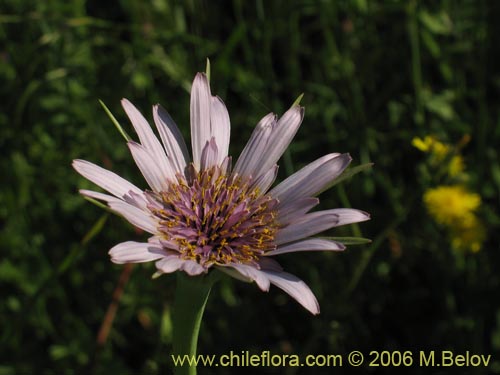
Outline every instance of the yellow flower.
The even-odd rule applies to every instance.
[[[423,199],[429,213],[437,223],[443,225],[448,229],[451,240],[451,245],[455,250],[476,252],[480,250],[485,238],[485,231],[481,222],[474,213],[481,203],[481,197],[477,194],[468,192],[464,186],[458,185],[452,186],[439,186],[426,191]]]
[[[423,139],[422,139],[418,137],[414,137],[412,140],[412,145],[421,151],[426,152],[427,152],[430,150],[431,142],[431,137],[429,136],[427,136]]]
[[[474,212],[479,206],[481,202],[481,197],[477,194],[468,192],[463,186],[459,185],[453,186],[439,186],[435,188],[429,189],[425,192],[423,199],[428,211],[437,223],[451,227],[460,227],[473,221],[474,219]]]
[[[437,140],[437,138],[433,136],[427,136],[422,139],[417,137],[412,139],[412,145],[421,151],[430,153],[439,161],[443,160],[447,156],[450,151],[450,146],[447,145]]]
[[[480,221],[477,217],[473,216],[473,220],[472,220],[461,228],[457,228],[451,231],[451,242],[452,246],[455,250],[464,251],[470,251],[474,253],[478,252],[481,248],[482,244],[485,239],[485,232],[484,227]]]
[[[458,155],[454,155],[451,159],[448,166],[448,172],[449,176],[453,177],[457,176],[463,172],[465,168],[464,163],[462,156]]]

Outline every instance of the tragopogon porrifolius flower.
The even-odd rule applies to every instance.
[[[337,251],[346,248],[342,243],[328,239],[311,237],[330,228],[368,220],[369,214],[355,209],[341,208],[310,212],[320,201],[315,196],[329,186],[349,165],[351,158],[348,154],[333,153],[322,157],[306,166],[271,189],[278,170],[277,163],[299,128],[304,116],[304,108],[294,104],[280,119],[272,112],[261,119],[233,167],[228,151],[230,138],[230,119],[225,105],[219,97],[212,96],[206,75],[198,72],[192,85],[190,111],[192,158],[177,126],[167,112],[158,105],[153,106],[154,122],[161,139],[161,143],[144,117],[128,100],[124,99],[122,104],[141,142],[129,141],[127,146],[150,189],[143,190],[110,171],[84,160],[75,160],[72,165],[80,174],[113,195],[85,190],[79,190],[85,196],[106,202],[111,209],[137,227],[151,234],[148,242],[122,242],[108,251],[114,263],[136,263],[154,261],[159,274],[183,271],[190,275],[200,275],[216,268],[239,279],[254,281],[264,292],[273,284],[284,290],[313,314],[319,313],[318,302],[308,286],[296,276],[284,272],[272,256],[299,251]]]

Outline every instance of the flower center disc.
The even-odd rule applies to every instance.
[[[279,201],[269,196],[260,194],[258,188],[253,188],[250,181],[243,181],[239,176],[228,176],[222,173],[219,167],[216,166],[198,173],[189,183],[182,175],[177,177],[177,184],[171,184],[167,190],[155,195],[155,203],[149,208],[160,220],[159,229],[168,248],[176,248],[180,253],[182,258],[194,260],[206,268],[214,264],[242,263],[246,264],[253,263],[265,252],[275,249],[274,238],[278,227],[275,208]]]

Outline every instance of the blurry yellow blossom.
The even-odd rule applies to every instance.
[[[442,160],[449,154],[450,150],[450,146],[443,143],[439,141],[436,137],[432,136],[425,136],[423,139],[416,137],[412,139],[412,145],[421,151],[425,152],[430,153],[438,160]]]
[[[414,137],[412,140],[412,145],[421,151],[426,152],[428,152],[430,149],[430,136],[428,136],[423,139],[422,139],[418,137]]]
[[[481,202],[481,197],[477,194],[467,192],[463,186],[457,185],[453,186],[439,186],[435,188],[428,189],[425,193],[423,198],[427,208],[432,217],[440,224],[451,226],[457,225],[459,223],[469,221],[473,213],[479,206]]]
[[[484,240],[485,234],[482,224],[476,216],[475,212],[481,204],[481,197],[477,194],[468,192],[465,187],[458,185],[452,186],[439,186],[435,188],[428,189],[425,193],[423,199],[429,213],[437,223],[447,227],[451,236],[452,245],[455,249],[464,250],[469,250],[476,252],[480,250],[481,244]]]
[[[459,155],[454,155],[451,159],[448,166],[448,173],[451,177],[455,177],[459,175],[464,171],[465,167],[463,158]]]
[[[464,177],[465,164],[463,158],[459,153],[460,149],[469,142],[471,136],[464,135],[460,141],[455,147],[441,142],[434,136],[429,135],[422,138],[416,137],[412,139],[412,145],[421,151],[430,154],[430,164],[435,167],[437,166],[446,168],[445,170],[449,177]]]
[[[481,221],[475,214],[481,203],[481,198],[478,194],[468,191],[464,185],[455,184],[453,185],[442,185],[432,188],[428,188],[424,194],[423,199],[428,212],[435,222],[445,227],[450,237],[451,245],[455,250],[476,252],[480,250],[486,236],[486,231]],[[422,138],[416,137],[412,139],[412,145],[429,156],[428,162],[431,167],[437,168],[438,176],[445,174],[455,182],[468,180],[465,171],[465,163],[460,151],[470,140],[470,136],[465,134],[456,146],[443,143],[434,136],[428,135]]]
[[[477,217],[473,216],[473,220],[469,221],[467,225],[455,229],[450,232],[451,238],[451,242],[452,246],[455,250],[477,252],[481,249],[482,244],[485,239],[485,230],[483,225]]]

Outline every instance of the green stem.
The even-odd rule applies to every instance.
[[[213,271],[207,276],[197,276],[193,277],[188,275],[183,272],[177,272],[177,284],[173,309],[172,321],[173,325],[173,354],[177,356],[181,359],[185,356],[190,356],[189,360],[196,360],[198,335],[204,311],[212,285],[218,280],[220,272]],[[187,358],[184,365],[175,367],[173,372],[177,375],[196,375],[196,365],[190,366]]]

